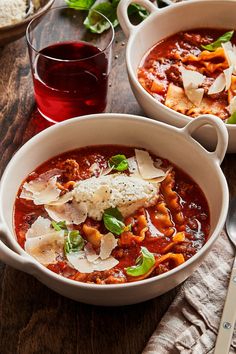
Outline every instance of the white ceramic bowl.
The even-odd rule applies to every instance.
[[[178,127],[182,127],[192,120],[192,119],[167,107],[156,100],[142,87],[137,78],[137,70],[143,57],[151,47],[161,40],[178,32],[196,28],[211,28],[236,29],[236,21],[235,17],[236,9],[236,0],[199,0],[193,1],[189,0],[174,4],[163,9],[159,9],[148,0],[121,0],[119,4],[117,14],[122,28],[126,36],[129,38],[126,50],[126,59],[127,69],[131,87],[138,102],[148,116]],[[137,26],[131,24],[127,15],[127,8],[133,2],[142,5],[150,12],[150,16]],[[216,138],[213,129],[207,126],[202,129],[196,135],[205,146],[211,147],[215,146]],[[236,125],[227,125],[229,136],[228,152],[236,152]]]
[[[0,259],[13,267],[33,275],[50,288],[67,297],[86,303],[100,305],[122,305],[136,303],[155,297],[171,289],[185,280],[203,260],[217,238],[224,224],[228,206],[228,190],[225,178],[220,168],[220,164],[225,154],[228,136],[225,126],[220,120],[216,120],[210,116],[197,119],[180,129],[149,119],[136,116],[117,114],[98,114],[69,120],[53,126],[40,133],[27,142],[14,156],[8,165],[2,177],[0,191],[0,233],[1,237],[0,246]],[[47,269],[26,253],[17,242],[14,234],[13,223],[13,208],[18,188],[27,175],[43,162],[54,156],[66,151],[90,145],[98,145],[101,144],[116,144],[141,147],[145,148],[162,157],[167,158],[191,176],[198,184],[203,191],[208,201],[211,215],[211,225],[210,238],[200,251],[189,260],[178,267],[160,276],[136,282],[124,284],[106,285],[86,284],[67,279]],[[191,137],[194,131],[204,124],[210,124],[217,134],[217,146],[214,152],[207,151]]]

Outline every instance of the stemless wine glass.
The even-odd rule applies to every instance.
[[[75,10],[65,6],[54,8],[48,11],[46,15],[42,18],[37,18],[31,21],[27,28],[26,33],[31,65],[36,103],[39,111],[43,117],[52,122],[58,122],[81,115],[99,113],[105,110],[107,101],[108,81],[109,73],[111,68],[112,48],[112,44],[114,37],[114,30],[109,20],[102,14],[94,10],[90,11],[89,16],[85,21],[86,16],[84,11]],[[93,33],[87,29],[88,25],[93,29],[95,25],[97,31],[106,28],[106,30],[100,34]]]

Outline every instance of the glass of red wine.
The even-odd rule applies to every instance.
[[[83,115],[104,112],[107,102],[108,80],[111,67],[112,51],[112,44],[114,37],[114,30],[109,20],[102,14],[94,10],[90,10],[89,15],[84,11],[80,11],[65,7],[59,7],[49,10],[43,18],[37,18],[31,21],[26,31],[26,35],[31,65],[36,103],[40,114],[48,120],[55,123],[71,118]],[[91,31],[101,32],[103,33],[94,33]]]

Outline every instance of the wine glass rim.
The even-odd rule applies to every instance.
[[[112,44],[115,36],[115,33],[114,28],[110,20],[104,15],[100,12],[94,9],[90,9],[93,11],[97,13],[103,17],[110,25],[109,29],[112,33],[111,38],[105,48],[97,53],[93,55],[86,57],[78,59],[66,59],[54,58],[56,57],[46,55],[42,53],[33,46],[30,40],[30,30],[31,24],[37,20],[41,21],[40,20],[39,17],[36,17],[31,20],[28,25],[26,29],[26,39],[29,46],[33,51],[39,55],[48,59],[49,59],[61,62],[78,62],[86,60],[91,59],[100,55],[106,51]],[[47,13],[51,12],[55,10],[66,9],[72,9],[67,6],[59,6],[49,9]],[[80,42],[89,43],[89,42],[84,41],[80,40]],[[60,42],[57,42],[58,45],[64,41]],[[70,43],[75,42],[77,41],[71,41],[72,42]],[[76,10],[79,11],[83,11],[81,10]],[[70,42],[69,40],[68,43]]]

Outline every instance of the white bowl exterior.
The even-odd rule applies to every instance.
[[[61,123],[40,133],[23,146],[16,154],[10,162],[2,178],[0,194],[0,209],[2,221],[8,228],[7,242],[16,252],[29,259],[28,255],[24,252],[14,238],[13,221],[13,207],[20,182],[24,180],[26,176],[42,163],[54,156],[66,151],[90,145],[111,144],[127,145],[146,148],[155,154],[168,159],[186,172],[196,181],[203,191],[208,201],[211,215],[211,226],[212,234],[210,239],[200,252],[185,264],[161,276],[136,283],[119,286],[102,285],[92,285],[80,283],[66,279],[50,271],[32,259],[33,269],[22,269],[32,274],[49,287],[66,296],[87,303],[101,305],[121,305],[135,303],[155,297],[171,289],[186,279],[201,262],[206,253],[208,252],[223,226],[226,216],[228,204],[228,191],[226,182],[217,160],[190,137],[178,129],[156,121],[139,117],[115,114],[104,114],[91,117],[82,117]]]
[[[126,59],[128,74],[131,86],[135,96],[140,105],[149,117],[178,127],[182,127],[192,119],[165,106],[154,99],[139,83],[137,77],[137,70],[145,54],[159,41],[180,31],[197,28],[216,28],[229,29],[236,28],[235,11],[236,13],[236,2],[233,0],[209,0],[203,1],[189,1],[173,5],[161,10],[157,10],[138,26],[132,28],[128,42],[126,52]],[[196,135],[201,142],[206,146],[211,148],[215,146],[216,139],[213,130],[209,127],[203,127]],[[232,125],[227,125],[229,136],[228,152],[236,152],[236,126]],[[120,17],[122,23],[122,14]]]

